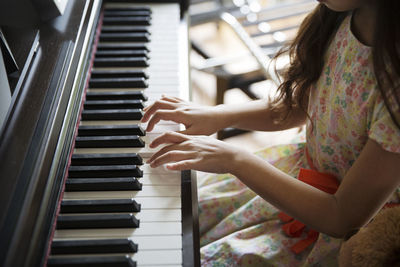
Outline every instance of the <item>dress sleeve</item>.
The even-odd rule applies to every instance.
[[[376,104],[373,112],[370,127],[368,134],[369,138],[372,139],[382,146],[382,148],[387,151],[396,153],[400,153],[400,129],[396,125],[392,119],[390,114],[382,98]]]

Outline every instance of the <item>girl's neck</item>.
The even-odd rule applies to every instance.
[[[355,10],[353,14],[353,18],[352,22],[351,29],[353,33],[360,42],[368,46],[372,46],[374,41],[375,24],[376,18],[376,7],[372,4],[366,4],[366,5]]]

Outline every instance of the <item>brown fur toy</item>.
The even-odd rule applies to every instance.
[[[400,266],[400,206],[395,206],[395,207],[383,209],[377,215],[374,220],[360,230],[348,240],[342,244],[339,256],[339,265],[342,267],[357,267],[380,266]]]

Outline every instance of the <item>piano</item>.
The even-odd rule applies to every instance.
[[[194,171],[172,172],[161,167],[153,169],[144,163],[155,151],[147,146],[156,137],[165,131],[178,130],[180,126],[171,122],[162,122],[151,132],[146,134],[145,127],[140,121],[143,107],[165,94],[188,99],[190,93],[188,66],[187,2],[160,0],[139,2],[135,0],[68,0],[62,15],[22,25],[1,22],[0,27],[19,70],[8,75],[12,99],[0,129],[0,266],[200,266],[196,179]],[[53,0],[41,0],[41,8]],[[31,0],[17,0],[25,4]]]

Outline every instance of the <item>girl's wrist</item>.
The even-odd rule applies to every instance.
[[[216,120],[220,129],[226,128],[231,126],[235,124],[235,115],[232,107],[224,104],[219,104],[221,105],[214,106],[213,109],[213,113],[212,115]]]
[[[238,150],[234,152],[232,159],[228,164],[229,164],[229,169],[230,169],[229,173],[237,177],[241,177],[244,172],[248,172],[250,164],[249,163],[255,155],[243,149],[236,149]]]

